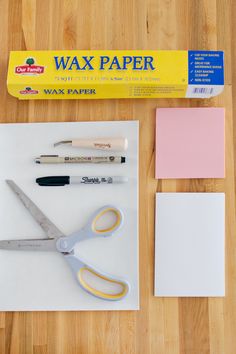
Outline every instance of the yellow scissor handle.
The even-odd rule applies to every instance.
[[[64,256],[77,280],[78,284],[85,290],[92,295],[99,298],[106,300],[120,300],[128,294],[130,287],[129,283],[125,280],[121,278],[114,277],[98,270],[90,266],[86,263],[72,254],[64,255]],[[107,289],[104,291],[103,289]]]
[[[111,301],[120,300],[126,296],[129,290],[129,284],[125,281],[118,280],[109,276],[99,273],[93,269],[92,269],[87,266],[85,266],[79,270],[77,274],[78,280],[81,286],[88,292],[96,297],[106,300],[113,300]],[[91,286],[84,278],[84,274],[85,272],[89,272],[90,273],[94,276],[109,283],[114,285],[118,285],[121,290],[116,293],[107,293],[96,288]]]
[[[107,206],[102,208],[95,214],[95,215],[92,221],[92,223],[91,227],[93,232],[99,234],[109,234],[113,232],[118,229],[121,225],[123,221],[123,216],[122,212],[118,208],[111,206]],[[103,216],[110,212],[114,214],[115,214],[116,218],[115,222],[111,226],[104,229],[98,229],[97,226],[98,220]]]

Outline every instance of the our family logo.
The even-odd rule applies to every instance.
[[[28,94],[32,95],[37,94],[40,92],[37,90],[35,90],[30,87],[27,87],[23,90],[19,91],[20,94],[25,95],[30,95]]]
[[[43,74],[44,72],[44,66],[36,65],[35,63],[35,59],[31,57],[30,57],[28,58],[27,58],[24,65],[16,66],[15,69],[15,74],[24,75],[36,75]]]

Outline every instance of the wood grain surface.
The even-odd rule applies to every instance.
[[[29,354],[59,354],[63,353],[78,354],[127,354],[131,353],[152,354],[232,354],[236,353],[236,235],[235,208],[235,175],[234,160],[236,137],[234,133],[233,116],[236,112],[235,89],[232,83],[236,82],[236,52],[235,48],[236,0],[74,0],[0,0],[0,122],[34,122],[100,120],[123,120],[138,119],[140,123],[140,284],[141,310],[136,312],[27,312],[0,313],[0,354]],[[198,49],[225,50],[225,92],[216,98],[204,100],[196,99],[166,99],[70,101],[19,101],[7,94],[6,83],[9,50],[33,50],[35,49]],[[154,278],[154,196],[156,191],[174,192],[209,191],[226,191],[226,298],[157,298],[153,296]],[[226,107],[226,180],[205,179],[183,180],[154,180],[154,143],[155,107],[197,107],[200,106]]]

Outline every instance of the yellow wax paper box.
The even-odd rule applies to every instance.
[[[10,94],[20,99],[92,99],[125,98],[205,98],[217,95],[223,91],[224,83],[224,53],[220,51],[189,51],[185,50],[163,51],[137,50],[74,50],[72,51],[12,51],[10,55],[8,71],[7,87]]]

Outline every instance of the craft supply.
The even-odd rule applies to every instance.
[[[125,157],[121,156],[93,156],[89,157],[85,156],[69,156],[49,155],[41,155],[41,156],[35,159],[35,162],[39,164],[48,164],[69,163],[96,163],[94,164],[106,163],[111,164],[116,163],[120,164],[121,163],[125,163],[126,159]]]
[[[156,113],[156,178],[176,179],[177,178],[225,178],[225,147],[224,108],[157,108]]]
[[[125,138],[95,138],[91,139],[77,139],[60,141],[54,144],[54,148],[55,147],[62,144],[68,144],[73,146],[74,147],[90,149],[102,150],[117,151],[123,151],[127,149],[128,147],[128,140]]]
[[[10,94],[21,99],[88,99],[121,98],[151,98],[162,97],[175,98],[179,97],[198,98],[205,98],[217,95],[223,91],[224,85],[224,55],[223,51],[162,50],[158,51],[152,50],[74,50],[72,51],[11,51],[10,56],[8,70],[7,87]]]
[[[41,186],[62,186],[72,184],[111,184],[124,183],[128,181],[128,178],[123,176],[48,176],[46,177],[41,177],[36,179],[36,183],[37,183]]]
[[[225,296],[225,252],[224,248],[225,230],[225,197],[224,193],[156,193],[156,218],[155,241],[155,296],[161,296],[174,297],[178,296],[183,297],[198,297],[202,296],[206,297]]]
[[[59,252],[64,258],[71,269],[78,283],[85,291],[94,296],[104,300],[120,300],[124,298],[129,291],[129,284],[126,280],[111,276],[85,263],[74,254],[74,248],[76,244],[87,239],[102,237],[107,237],[111,236],[122,227],[124,217],[121,210],[111,205],[104,206],[96,211],[90,218],[87,224],[84,228],[73,233],[67,236],[54,225],[22,190],[11,180],[7,180],[6,182],[43,230],[48,238],[36,239],[12,240],[4,240],[0,241],[0,249],[10,250],[31,251],[42,251]],[[114,213],[115,219],[111,226],[101,229],[98,225],[99,220],[109,213]],[[113,288],[115,284],[119,288],[118,292],[109,290],[104,292],[104,283],[100,291],[98,282],[107,283]],[[97,280],[95,287],[91,283],[91,279],[87,280],[88,274]]]

